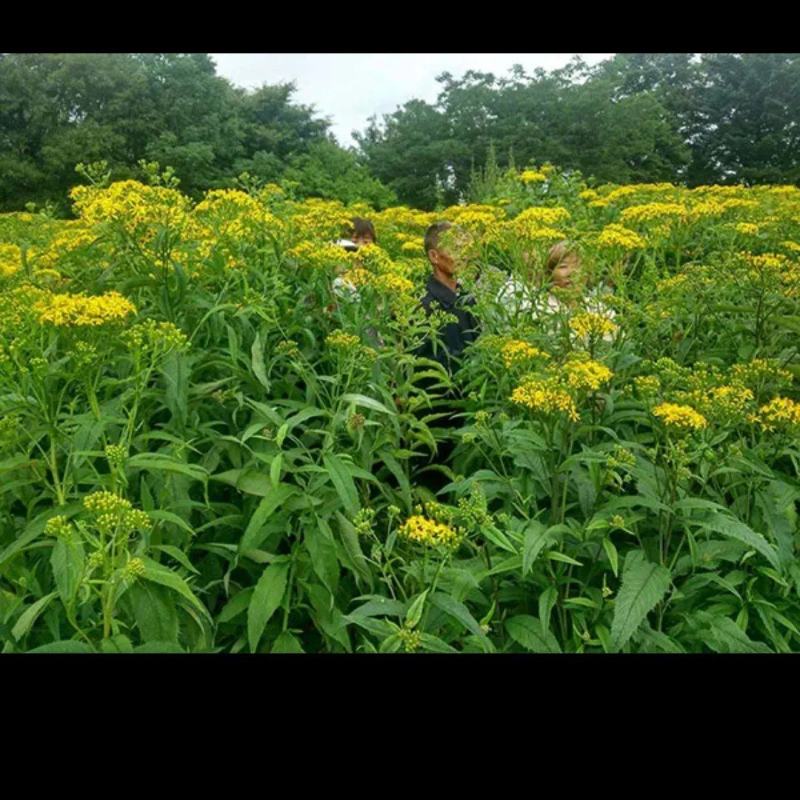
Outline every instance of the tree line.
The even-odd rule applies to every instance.
[[[293,101],[294,84],[264,85],[255,90],[241,89],[218,75],[208,54],[0,54],[0,209],[17,210],[29,202],[64,201],[78,162],[107,161],[114,179],[142,176],[142,160],[172,166],[185,192],[197,196],[207,188],[232,186],[242,172],[259,182],[278,182],[297,195],[366,201],[380,208],[397,201],[428,210],[473,197],[489,169],[547,162],[582,173],[591,182],[760,183],[800,183],[800,54],[752,53],[748,54],[619,54],[591,67],[577,57],[560,70],[527,72],[517,65],[504,77],[470,70],[459,78],[445,72],[436,78],[441,88],[434,104],[415,98],[355,134],[357,148],[340,147],[330,132],[330,123],[312,108]]]

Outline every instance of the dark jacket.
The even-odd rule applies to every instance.
[[[456,369],[466,347],[479,336],[479,321],[469,309],[475,305],[475,300],[471,296],[458,294],[431,275],[428,281],[425,295],[420,302],[428,315],[435,310],[442,310],[457,317],[458,322],[450,322],[439,330],[437,346],[434,350],[434,343],[429,336],[417,352],[420,356],[436,360],[451,374]]]

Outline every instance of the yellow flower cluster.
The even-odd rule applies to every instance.
[[[536,412],[547,414],[565,414],[572,422],[577,422],[580,418],[574,401],[568,392],[559,386],[557,380],[553,378],[540,379],[535,377],[526,379],[522,384],[514,389],[510,398],[513,403],[526,407]]]
[[[44,249],[32,248],[29,255],[37,270],[51,269],[57,266],[60,261],[73,252],[96,242],[98,237],[90,228],[84,227],[82,222],[77,220],[79,226],[71,226],[56,234]]]
[[[759,388],[764,382],[775,381],[780,384],[789,383],[792,379],[792,373],[780,367],[776,360],[757,358],[743,364],[736,364],[731,367],[731,374],[735,382],[743,384],[754,389]]]
[[[524,210],[513,219],[514,226],[518,229],[524,229],[531,225],[536,226],[553,226],[568,221],[571,216],[570,212],[565,208],[561,207],[545,207],[533,206]]]
[[[621,221],[639,223],[665,219],[665,218],[682,219],[686,217],[688,212],[685,205],[674,203],[664,203],[655,202],[646,204],[631,206],[623,210],[620,215]]]
[[[707,427],[707,421],[705,417],[690,406],[671,403],[662,403],[652,409],[653,415],[660,419],[665,425],[673,429],[685,431],[700,430]]]
[[[547,176],[544,172],[532,170],[524,170],[519,177],[520,181],[526,184],[539,182],[543,182],[547,180]]]
[[[402,295],[406,296],[412,294],[415,288],[414,283],[410,280],[402,276],[390,273],[385,273],[373,277],[371,282],[374,288],[389,295]]]
[[[776,397],[760,408],[757,420],[763,429],[767,431],[783,431],[789,433],[795,433],[800,432],[800,404],[785,397]]]
[[[80,186],[73,188],[70,194],[76,210],[84,222],[92,225],[116,219],[130,233],[135,232],[141,225],[164,224],[177,225],[186,221],[189,208],[189,199],[177,190],[158,186],[149,186],[133,180],[114,182],[107,188]]]
[[[83,505],[87,510],[96,514],[115,514],[133,509],[130,501],[111,492],[103,490],[94,492],[83,498]]]
[[[134,350],[142,350],[146,349],[165,353],[172,350],[185,350],[188,346],[188,339],[185,333],[172,323],[165,321],[159,322],[149,319],[144,322],[133,326],[124,332],[123,338],[128,347]]]
[[[20,247],[14,244],[4,243],[0,243],[0,278],[9,277],[17,272],[21,266],[21,251]]]
[[[73,529],[72,525],[64,515],[57,515],[47,520],[45,527],[45,534],[69,541],[72,536]]]
[[[313,241],[304,240],[286,252],[287,257],[293,260],[301,267],[316,269],[329,269],[352,261],[351,254],[340,247],[332,244],[320,244]]]
[[[461,538],[456,530],[450,526],[427,518],[420,515],[413,515],[399,528],[398,534],[413,542],[433,546],[445,545],[452,546],[458,543]]]
[[[695,390],[687,394],[686,399],[706,417],[719,424],[732,424],[744,421],[748,407],[754,400],[754,396],[751,390],[741,385],[722,385],[703,390]]]
[[[641,396],[652,396],[658,393],[661,388],[661,381],[659,377],[654,375],[649,375],[645,376],[638,376],[633,379],[634,386],[637,393]]]
[[[597,242],[599,246],[608,248],[617,247],[627,250],[643,249],[646,245],[646,239],[634,231],[618,224],[609,224],[603,229],[598,237]]]
[[[524,341],[518,340],[510,340],[503,345],[501,349],[501,353],[504,364],[507,369],[516,366],[527,363],[536,358],[549,358],[548,354]]]
[[[341,234],[350,224],[351,217],[342,204],[336,201],[329,201],[316,198],[310,198],[302,203],[293,203],[288,206],[290,226],[296,239],[304,240],[328,241],[338,239]]]
[[[118,322],[136,312],[136,306],[116,291],[111,291],[99,296],[88,296],[84,294],[64,294],[46,293],[35,305],[35,310],[41,323],[48,323],[57,326],[97,326],[112,322]]]
[[[123,577],[130,581],[134,581],[145,574],[146,568],[143,560],[139,558],[133,558],[128,561],[124,568]]]
[[[606,317],[595,312],[583,312],[577,314],[570,319],[569,324],[570,328],[579,336],[585,338],[611,336],[618,330],[618,326]]]
[[[759,225],[754,223],[742,222],[738,222],[740,223],[735,223],[734,227],[737,232],[746,235],[757,235],[759,231]]]
[[[609,382],[613,376],[613,372],[603,364],[594,360],[573,355],[564,365],[563,370],[569,388],[580,391],[596,391],[604,384]]]
[[[333,332],[326,337],[326,345],[331,348],[345,351],[352,350],[360,345],[360,340],[358,336],[340,330]]]

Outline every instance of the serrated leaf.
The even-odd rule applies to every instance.
[[[354,516],[358,511],[360,506],[356,487],[352,477],[345,464],[338,456],[325,454],[323,460],[326,470],[348,514]]]
[[[636,631],[647,615],[666,594],[670,583],[670,574],[667,568],[647,561],[644,553],[638,549],[626,554],[621,586],[616,598],[611,631],[612,648],[616,651],[620,650]]]
[[[424,607],[424,604],[429,590],[427,589],[422,592],[414,599],[409,608],[405,618],[405,625],[410,628],[414,628],[420,621]]]
[[[525,576],[529,573],[535,561],[539,554],[545,546],[552,543],[555,537],[550,532],[542,523],[537,520],[530,520],[525,529],[524,534],[522,558],[522,575]]]
[[[347,393],[342,396],[342,400],[347,403],[352,403],[356,405],[372,409],[391,416],[396,416],[396,412],[388,408],[383,404],[378,401],[364,395],[360,394]]]
[[[494,652],[495,648],[472,615],[464,604],[457,601],[448,595],[436,591],[431,597],[432,604],[459,622],[478,638],[486,652]]]
[[[554,635],[550,632],[545,630],[538,619],[529,615],[517,615],[506,620],[505,625],[507,632],[512,639],[529,651],[537,653],[561,653],[562,651]]]
[[[58,592],[52,592],[36,601],[36,602],[26,608],[13,627],[11,633],[15,640],[19,641],[30,629],[38,617],[47,607],[53,599],[57,596]]]
[[[291,496],[296,492],[294,487],[285,484],[281,484],[269,490],[260,502],[253,514],[241,539],[239,547],[240,551],[251,549],[257,549],[264,539],[263,528],[270,516]]]
[[[780,570],[780,563],[777,553],[763,535],[757,533],[744,523],[737,519],[720,513],[710,514],[705,520],[692,520],[692,523],[706,529],[740,541],[763,555],[776,570]]]
[[[286,590],[287,578],[289,567],[287,561],[270,565],[265,569],[255,587],[248,609],[247,621],[248,641],[251,652],[255,652],[259,641],[269,620],[280,605]]]

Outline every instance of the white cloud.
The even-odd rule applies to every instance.
[[[493,54],[489,53],[443,54],[336,54],[211,54],[217,64],[217,72],[237,85],[254,88],[262,84],[294,81],[297,87],[293,100],[308,105],[313,105],[319,114],[332,120],[332,131],[340,143],[347,145],[355,144],[350,135],[353,130],[364,130],[370,116],[393,112],[400,105],[414,97],[434,102],[441,88],[435,77],[446,70],[458,78],[469,69],[505,76],[512,65],[521,64],[529,73],[539,67],[549,70],[564,66],[576,54],[560,53],[532,54]],[[580,54],[587,63],[594,64],[612,54]]]

